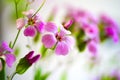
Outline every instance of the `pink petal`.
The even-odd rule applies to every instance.
[[[93,42],[95,41],[90,41],[88,44],[88,49],[92,54],[94,57],[97,53],[97,43]]]
[[[0,72],[2,69],[2,63],[0,59]]]
[[[58,42],[58,44],[56,46],[55,53],[58,55],[67,55],[69,51],[69,47],[66,42],[62,41],[63,42]]]
[[[71,36],[67,36],[63,38],[66,38],[64,39],[67,44],[68,44],[69,48],[70,49],[74,47],[75,43],[75,39]]]
[[[6,54],[4,54],[6,59],[6,62],[9,67],[13,67],[12,66],[16,59],[14,55],[10,53]]]
[[[3,53],[4,51],[13,52],[13,51],[9,46],[7,43],[8,42],[2,42],[1,46],[0,47],[0,52]]]
[[[45,31],[52,32],[52,33],[56,33],[58,30],[56,24],[52,22],[48,22],[45,26]]]
[[[54,34],[50,33],[52,34],[48,33],[50,34],[46,34],[42,36],[42,42],[46,48],[51,48],[55,45],[57,41]]]
[[[62,36],[62,37],[68,35],[66,34],[70,34],[72,33],[68,30],[66,30],[61,24],[60,28],[59,35]]]
[[[34,26],[28,26],[24,31],[24,35],[26,36],[33,37],[36,35],[36,30]]]
[[[88,37],[93,39],[94,38],[98,36],[99,35],[99,31],[97,25],[95,24],[90,24],[86,25],[86,28],[84,29],[86,34]]]
[[[35,11],[31,9],[27,11],[22,12],[24,13],[23,14],[29,18],[31,18],[34,12]]]
[[[16,22],[17,26],[17,30],[18,28],[19,30],[23,28],[25,25],[25,20],[23,18],[19,18],[19,20],[18,18]]]
[[[73,21],[72,19],[70,20],[63,25],[65,29],[70,29],[68,28],[72,25]]]
[[[41,33],[43,32],[44,26],[44,22],[40,21],[35,24],[37,30]]]

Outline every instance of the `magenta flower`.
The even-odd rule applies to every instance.
[[[43,32],[44,22],[42,21],[39,16],[36,15],[34,15],[34,11],[33,10],[29,10],[29,11],[23,12],[23,14],[27,17],[27,19],[21,18],[16,21],[17,24],[17,28],[20,29],[25,26],[24,34],[25,36],[34,37],[36,35],[37,32],[37,30],[39,33],[42,33]],[[33,15],[34,15],[34,16]]]
[[[16,59],[14,55],[12,54],[13,50],[10,48],[6,42],[2,42],[1,46],[0,47],[0,58],[5,57],[6,64],[10,67],[11,67],[13,63],[14,63]],[[1,66],[1,60],[0,62],[0,68]]]
[[[58,55],[66,55],[70,50],[72,46],[73,48],[74,41],[73,37],[69,36],[70,32],[64,29],[62,25],[62,28],[61,26],[59,31],[59,29],[54,23],[50,22],[49,22],[45,25],[45,29],[46,33],[42,36],[42,41],[43,45],[47,48],[53,48],[55,45],[55,53]]]

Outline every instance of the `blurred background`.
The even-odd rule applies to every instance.
[[[79,52],[76,46],[72,49],[68,55],[64,56],[58,56],[54,54],[52,55],[47,56],[46,58],[39,61],[26,72],[25,74],[21,75],[16,75],[13,80],[34,80],[35,78],[35,73],[38,78],[41,74],[44,75],[44,78],[40,80],[120,80],[118,79],[109,79],[108,76],[119,75],[120,78],[120,41],[118,43],[114,43],[111,39],[109,39],[104,42],[99,44],[98,47],[98,52],[99,56],[98,56],[94,59],[89,55],[89,51],[87,49],[83,52]],[[89,12],[98,17],[99,17],[99,15],[104,13],[108,15],[117,22],[120,27],[120,10],[119,12],[120,4],[120,0],[47,0],[45,4],[41,10],[40,9],[39,13],[43,20],[47,20],[53,10],[55,11],[56,15],[54,22],[58,23],[62,23],[62,21],[68,9],[68,7],[72,7],[77,9],[81,9]],[[0,0],[0,44],[2,40],[3,41],[7,41],[8,42],[13,41],[16,35],[17,31],[15,21],[15,7],[13,1],[15,0]],[[42,45],[41,43],[37,44],[32,43],[32,39],[24,37],[22,31],[15,47],[16,53],[18,60],[26,54],[31,48],[36,50],[36,52],[37,52],[40,45]],[[29,9],[30,8],[37,10],[39,5],[41,4],[42,0],[36,0],[30,5]],[[15,71],[15,66],[18,62],[17,60],[16,63],[12,68],[7,68],[7,71],[6,71],[8,75]],[[21,5],[26,0],[21,0]],[[22,12],[22,6],[20,5],[19,7]],[[48,51],[48,53],[52,53],[52,51]],[[103,79],[99,78],[101,77],[106,77]],[[41,79],[39,78],[35,80],[39,80]],[[20,13],[19,16],[21,16]]]

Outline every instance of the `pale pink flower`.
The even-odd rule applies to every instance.
[[[20,18],[16,20],[17,29],[20,30],[25,26],[25,19],[24,18]]]
[[[34,11],[33,10],[26,11],[22,13],[27,17],[27,19],[21,18],[16,21],[17,22],[17,28],[20,29],[25,26],[24,34],[25,36],[34,37],[35,36],[38,30],[39,33],[42,33],[43,32],[43,28],[45,23],[43,22],[38,15],[34,15]],[[34,16],[33,15],[34,15]]]
[[[70,32],[64,29],[63,26],[59,28],[57,27],[55,23],[49,22],[45,25],[45,31],[48,33],[45,33],[42,37],[42,41],[43,45],[47,48],[53,48],[55,45],[55,53],[59,55],[66,55],[70,50],[72,46],[73,48],[74,41],[73,37],[69,36]]]

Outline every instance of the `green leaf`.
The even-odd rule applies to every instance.
[[[2,70],[0,72],[0,80],[5,80],[5,62],[1,57],[0,59],[2,63]]]
[[[21,58],[16,68],[16,73],[18,74],[22,74],[26,72],[30,66],[31,66],[25,58]]]

